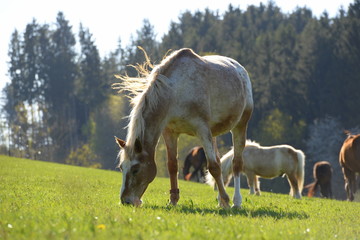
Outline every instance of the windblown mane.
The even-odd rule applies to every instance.
[[[181,49],[169,55],[164,57],[160,64],[154,66],[151,62],[145,50],[139,47],[143,52],[145,56],[145,63],[133,66],[138,73],[138,77],[129,77],[127,74],[123,75],[115,75],[118,79],[123,80],[119,83],[114,83],[111,88],[119,90],[119,92],[128,92],[128,97],[130,98],[130,102],[133,108],[130,113],[129,118],[128,131],[126,139],[126,143],[130,150],[132,151],[135,141],[138,137],[141,142],[144,136],[145,124],[143,116],[144,109],[154,109],[159,102],[160,97],[163,92],[169,89],[169,85],[167,82],[168,78],[166,76],[162,75],[174,61],[182,55],[186,53],[189,55],[198,56],[190,49]],[[153,68],[150,72],[149,68]]]

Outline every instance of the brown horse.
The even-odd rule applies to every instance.
[[[203,147],[197,146],[193,148],[192,148],[186,157],[184,163],[183,173],[184,177],[185,180],[190,181],[193,176],[197,176],[197,181],[199,182],[203,181],[205,176],[205,172],[207,168],[206,164],[207,162],[205,153]],[[194,167],[194,171],[190,173],[190,167]],[[198,172],[200,172],[200,177],[199,179]]]
[[[339,156],[339,162],[341,166],[344,175],[345,185],[345,189],[347,193],[347,198],[350,202],[354,200],[354,194],[356,191],[356,173],[360,173],[360,134],[356,135],[352,135],[349,131],[345,131],[348,137],[344,142],[341,148]]]
[[[315,164],[313,168],[313,174],[315,181],[309,185],[305,186],[305,188],[309,188],[308,195],[308,197],[313,197],[319,185],[320,187],[321,196],[327,198],[332,198],[331,180],[333,171],[332,167],[330,163],[326,161],[322,161],[315,163]]]

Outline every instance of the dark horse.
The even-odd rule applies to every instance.
[[[188,181],[190,181],[193,176],[195,176],[196,177],[198,182],[203,182],[205,177],[205,172],[207,168],[207,162],[205,154],[203,147],[198,146],[191,149],[185,159],[183,171],[184,179]],[[194,171],[190,173],[190,167],[194,167]],[[200,177],[199,179],[198,172],[200,172]]]
[[[345,140],[341,148],[339,156],[339,162],[341,166],[344,175],[345,185],[345,189],[347,193],[347,198],[350,202],[354,200],[354,194],[356,191],[356,173],[360,173],[360,134],[356,135],[352,135],[349,131],[345,131],[348,137]]]
[[[309,185],[305,186],[305,188],[309,188],[308,194],[308,198],[314,196],[318,186],[320,186],[320,192],[322,197],[328,198],[332,198],[331,179],[333,170],[331,165],[329,162],[325,161],[316,162],[313,168],[313,174],[315,181]]]

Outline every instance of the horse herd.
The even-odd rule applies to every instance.
[[[258,177],[267,178],[274,178],[279,176],[286,175],[290,186],[290,195],[299,199],[303,188],[308,189],[308,197],[313,197],[319,187],[321,196],[327,198],[333,198],[331,183],[333,169],[330,163],[326,161],[320,161],[315,163],[313,167],[313,172],[314,182],[303,187],[304,179],[304,175],[305,155],[301,150],[297,150],[288,145],[281,145],[264,147],[253,141],[247,140],[243,153],[244,161],[244,167],[243,172],[247,177],[250,194],[260,195],[260,187]],[[352,135],[347,131],[348,136],[341,149],[339,161],[343,171],[345,182],[345,188],[348,200],[353,201],[356,190],[356,182],[355,175],[359,166],[359,160],[356,160],[356,156],[360,156],[359,154],[360,144],[355,142],[360,142],[360,135]],[[196,178],[195,181],[201,182],[203,181],[210,185],[215,187],[214,180],[211,175],[206,173],[206,157],[203,153],[202,147],[198,146],[190,150],[185,159],[183,171],[184,179],[189,181],[191,177]],[[231,149],[221,159],[222,174],[225,185],[229,184],[232,175],[231,168],[231,162],[233,153]],[[344,153],[347,156],[345,161]],[[191,166],[194,170],[190,171]]]
[[[155,160],[155,150],[161,134],[164,140],[167,151],[167,163],[170,179],[170,204],[176,205],[180,198],[180,192],[178,184],[178,165],[177,154],[178,138],[180,134],[187,134],[198,138],[203,148],[199,153],[206,157],[208,170],[214,180],[219,194],[218,198],[220,206],[226,208],[230,207],[230,199],[225,189],[230,174],[234,178],[233,208],[240,208],[243,200],[240,191],[240,172],[247,173],[250,188],[253,193],[260,194],[257,177],[262,174],[266,177],[271,177],[286,174],[291,186],[291,193],[295,198],[300,198],[303,185],[304,154],[300,151],[285,145],[273,147],[262,147],[254,143],[245,147],[247,127],[254,108],[251,83],[247,71],[235,60],[227,57],[215,55],[211,56],[200,56],[187,47],[174,52],[165,58],[157,65],[153,66],[144,50],[145,64],[134,66],[138,73],[138,77],[130,77],[126,75],[117,76],[122,82],[113,85],[114,89],[124,92],[129,96],[132,108],[130,113],[126,140],[114,137],[120,148],[118,156],[119,162],[118,166],[122,171],[123,180],[120,192],[120,199],[122,203],[137,206],[143,204],[141,199],[149,184],[154,180],[157,170]],[[355,190],[355,171],[360,172],[359,161],[360,151],[359,136],[349,135],[340,154],[340,161],[345,176],[348,199],[352,201]],[[216,142],[216,136],[221,135],[230,131],[232,135],[233,149],[227,154],[228,164],[221,164]],[[273,161],[272,165],[266,161]]]

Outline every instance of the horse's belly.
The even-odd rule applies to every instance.
[[[227,117],[225,114],[219,118],[218,117],[217,121],[210,122],[210,128],[213,135],[213,136],[217,136],[228,132],[236,126],[240,120],[241,116],[241,114],[240,114],[235,111],[234,110],[230,116],[228,113]]]
[[[195,136],[197,132],[196,127],[195,127],[190,123],[183,119],[173,119],[167,124],[167,128],[171,129],[173,132],[178,133],[183,133],[191,136]]]
[[[241,110],[237,109],[224,109],[214,111],[214,109],[209,110],[195,111],[191,112],[182,110],[183,113],[181,115],[181,110],[178,110],[176,114],[170,118],[167,127],[178,133],[184,133],[189,135],[194,136],[198,133],[198,129],[205,125],[209,126],[213,136],[217,136],[228,132],[235,127],[240,120],[241,116]]]
[[[277,168],[272,168],[272,166],[261,166],[263,165],[257,166],[251,169],[247,169],[246,164],[245,166],[245,170],[254,172],[257,175],[264,178],[272,178],[277,177],[283,175],[284,172],[281,170]]]

